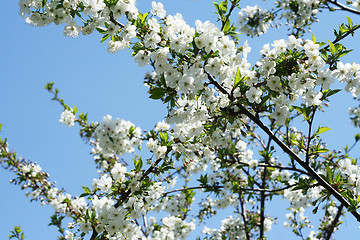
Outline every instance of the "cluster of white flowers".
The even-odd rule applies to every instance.
[[[105,196],[100,199],[96,196],[92,201],[99,223],[96,227],[96,231],[100,233],[106,230],[109,235],[109,239],[117,240],[124,239],[126,235],[127,239],[133,239],[133,240],[141,238],[142,235],[140,227],[136,225],[133,221],[126,217],[127,213],[127,209],[120,207],[117,208],[113,206],[115,204],[114,200],[110,199]]]
[[[29,164],[26,164],[22,166],[22,172],[25,174],[29,174],[33,177],[34,177],[43,169],[40,166],[40,165],[33,163]]]
[[[139,239],[142,235],[141,228],[134,223],[129,217],[136,219],[139,218],[149,210],[153,208],[154,204],[162,195],[165,188],[161,186],[161,182],[155,183],[146,189],[146,194],[136,195],[134,193],[139,190],[139,178],[133,173],[127,173],[131,176],[132,182],[128,185],[133,193],[121,206],[115,208],[115,201],[111,198],[106,197],[98,198],[96,195],[92,201],[93,208],[100,223],[96,227],[96,231],[100,233],[105,230],[109,235],[109,239],[117,240],[124,239]],[[120,184],[123,189],[127,186],[124,183],[124,176],[126,172],[126,168],[117,163],[111,173],[113,174],[114,179],[107,175],[103,175],[99,180],[94,181],[101,191],[108,192],[108,188],[113,184]],[[99,182],[105,182],[103,184]]]
[[[261,9],[258,5],[254,5],[256,6],[247,6],[244,8],[242,8],[238,15],[238,19],[239,27],[240,31],[248,35],[253,36],[258,36],[264,34],[267,30],[272,20],[272,17],[269,11]]]
[[[167,146],[164,146],[160,145],[158,140],[157,139],[155,140],[152,138],[150,138],[146,144],[147,149],[153,152],[156,159],[164,158],[166,155],[167,150]]]
[[[345,90],[352,93],[354,96],[358,96],[360,92],[360,64],[353,64],[338,62],[336,68],[332,71],[328,69],[321,69],[326,65],[320,54],[319,45],[310,40],[303,41],[292,36],[287,40],[282,39],[275,41],[272,45],[273,49],[270,48],[270,44],[265,44],[261,51],[264,57],[257,63],[260,72],[266,82],[270,90],[280,93],[278,97],[272,100],[274,103],[274,109],[270,116],[275,119],[279,124],[283,124],[290,114],[289,109],[290,105],[301,97],[303,101],[307,106],[316,105],[321,105],[323,94],[320,90],[329,89],[335,78],[342,82],[346,82]],[[297,52],[302,51],[307,56],[307,60],[303,62],[297,61],[294,67],[294,71],[287,73],[280,72],[275,69],[282,66],[280,61],[276,63],[275,59],[281,58],[286,62],[291,62],[291,52]],[[285,80],[292,91],[288,92],[283,86]],[[315,88],[320,85],[322,88]],[[282,55],[286,52],[286,55]]]
[[[75,197],[77,198],[73,198],[69,193],[65,194],[61,192],[56,188],[54,188],[50,191],[52,199],[50,203],[52,206],[57,212],[64,213],[76,212],[77,213],[84,214],[87,208],[87,204],[85,198],[81,197],[82,198]]]
[[[303,215],[305,214],[305,208],[303,207],[299,207],[301,208],[295,209],[293,208],[291,213],[287,213],[286,216],[287,221],[289,221],[290,222],[285,222],[283,223],[284,227],[288,228],[289,227],[296,229],[300,224],[299,223],[299,221],[307,226],[309,226],[310,221],[307,216]]]
[[[204,227],[203,232],[204,233],[211,236],[211,239],[217,240],[226,239],[238,239],[243,240],[247,239],[247,235],[245,231],[245,226],[243,221],[243,217],[239,214],[239,215],[235,216],[235,219],[233,216],[229,216],[229,217],[221,221],[221,226],[219,230],[217,229],[211,229],[207,227]],[[267,232],[271,230],[272,226],[272,220],[269,218],[265,218],[264,225],[264,232]]]
[[[341,62],[338,62],[337,65],[336,69],[332,72],[332,75],[337,78],[340,82],[342,82],[346,83],[346,85],[344,89],[348,92],[351,92],[354,97],[358,97],[360,94],[360,64],[352,63],[353,64],[347,63],[345,64]]]
[[[158,240],[165,240],[186,239],[186,238],[190,233],[192,231],[195,229],[195,223],[193,222],[187,222],[179,217],[173,216],[167,216],[161,219],[163,226],[161,226],[160,230],[153,230],[153,226],[152,224],[149,231],[153,231],[153,235],[152,238]]]
[[[166,15],[166,11],[164,9],[163,4],[159,2],[157,3],[153,1],[152,4],[152,8],[151,12],[152,14],[157,16],[161,18],[164,18]]]
[[[64,110],[61,114],[59,121],[59,122],[68,126],[69,127],[74,126],[75,116],[71,110]]]
[[[297,229],[300,224],[298,221],[302,222],[305,226],[311,227],[309,224],[310,222],[307,216],[304,215],[306,209],[312,206],[312,202],[319,199],[321,195],[320,194],[323,188],[320,186],[309,188],[305,195],[301,190],[286,189],[284,192],[284,197],[288,199],[291,205],[290,210],[293,212],[286,214],[286,219],[290,222],[284,222],[284,227],[291,227]],[[311,239],[316,239],[315,237]]]
[[[346,185],[347,189],[352,190],[355,196],[359,196],[360,194],[360,169],[359,165],[355,164],[353,164],[352,160],[348,158],[344,159],[339,160],[338,165],[339,163],[339,168],[338,170],[342,177],[347,181]]]
[[[301,190],[296,190],[288,189],[284,190],[284,197],[288,199],[291,204],[292,209],[297,209],[302,207],[304,208],[308,208],[311,206],[311,202],[315,200],[320,198],[320,194],[323,188],[319,186],[315,187],[313,187],[309,189],[305,195],[303,194]]]
[[[100,149],[103,154],[115,154],[122,155],[127,152],[129,153],[134,152],[134,147],[138,147],[142,144],[141,135],[141,130],[139,127],[135,127],[133,123],[120,119],[113,119],[109,114],[103,118],[103,122],[100,123],[97,127],[95,131],[95,135],[98,141],[98,145]]]
[[[277,2],[281,8],[286,11],[281,15],[290,23],[291,23],[294,28],[296,28],[300,29],[304,27],[308,24],[312,22],[316,21],[316,15],[318,14],[320,6],[324,1],[322,0],[289,0],[291,1],[283,0],[278,0]]]
[[[108,52],[116,52],[129,46],[130,40],[131,39],[136,36],[135,26],[130,24],[130,22],[122,29],[109,18],[111,14],[115,19],[119,19],[124,15],[130,19],[137,19],[138,15],[138,11],[135,5],[135,0],[120,0],[114,5],[108,8],[103,0],[69,0],[59,1],[61,0],[44,1],[32,0],[34,1],[23,0],[19,0],[20,14],[25,18],[26,22],[38,26],[43,26],[48,25],[54,22],[56,24],[67,24],[64,28],[64,35],[72,37],[76,37],[81,33],[85,35],[91,34],[96,29],[101,29],[108,34],[114,36],[120,34],[117,40],[108,42]],[[82,10],[83,17],[88,16],[88,21],[84,21],[83,27],[78,25],[73,16],[73,11],[77,10]],[[161,10],[161,5],[153,4],[154,8],[154,14],[161,16],[165,14],[163,10]],[[36,11],[31,11],[33,7]],[[103,27],[104,23],[106,27]]]

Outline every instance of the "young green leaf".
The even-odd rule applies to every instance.
[[[155,99],[161,99],[165,94],[165,89],[161,88],[153,88],[150,93],[151,93],[150,98]]]
[[[241,78],[241,76],[239,68],[237,68],[237,70],[234,82],[234,88],[236,88],[240,82]]]
[[[107,40],[110,36],[109,34],[105,34],[101,39],[101,43]]]
[[[316,135],[318,135],[324,132],[331,130],[331,128],[327,127],[320,127],[320,125],[316,132]]]
[[[225,34],[229,32],[228,31],[230,30],[230,21],[228,18],[224,26],[223,31]]]
[[[352,30],[353,24],[353,23],[350,17],[347,17],[348,22],[350,30],[351,28]]]
[[[312,34],[312,40],[316,45],[316,39],[314,34]]]
[[[335,46],[332,42],[328,40],[329,45],[331,53],[334,55],[335,55],[336,51],[336,47]]]
[[[360,140],[360,134],[356,134],[355,136],[355,140],[356,142]],[[0,125],[0,130],[1,128],[1,123]]]

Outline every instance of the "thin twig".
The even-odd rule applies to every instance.
[[[241,215],[243,219],[244,224],[244,228],[246,237],[246,240],[250,240],[251,239],[250,237],[248,225],[247,216],[245,207],[243,199],[240,193],[239,192],[239,197],[241,209]]]
[[[326,1],[337,6],[341,9],[338,10],[342,10],[350,12],[354,14],[360,15],[360,11],[358,11],[354,9],[342,4],[338,2],[336,1],[338,0],[330,0]]]

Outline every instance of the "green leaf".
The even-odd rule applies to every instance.
[[[132,55],[136,55],[137,52],[141,50],[145,49],[145,47],[143,43],[144,42],[138,42],[134,44],[132,48],[134,50],[134,54]]]
[[[333,178],[333,173],[329,166],[327,165],[324,167],[326,168],[327,178],[328,182],[332,182]]]
[[[161,143],[165,145],[167,143],[168,139],[169,139],[168,134],[167,132],[164,133],[160,132],[159,135],[160,135]]]
[[[224,15],[227,11],[227,0],[224,0],[220,5],[220,9],[223,13]]]
[[[225,34],[230,30],[230,21],[228,18],[224,26],[223,31]]]
[[[320,127],[320,125],[316,132],[316,135],[318,135],[324,132],[331,130],[331,128],[327,127]]]
[[[347,17],[348,22],[350,30],[351,28],[352,30],[353,24],[353,23],[350,17]]]
[[[328,59],[327,52],[325,49],[321,49],[321,51],[320,51],[325,61],[329,60]]]
[[[343,50],[336,56],[339,58],[344,56],[353,50]]]
[[[136,162],[135,158],[134,161],[133,159],[135,168],[137,171],[140,171],[143,165],[143,162],[141,158],[139,158]]]
[[[150,13],[146,13],[142,14],[139,12],[138,19],[138,21],[140,25],[141,28],[142,24],[143,26],[145,22],[147,17],[149,14]]]
[[[318,210],[318,206],[316,207],[312,210],[313,215],[314,214],[316,214]]]
[[[91,192],[89,188],[84,186],[82,187],[85,193],[91,194]]]
[[[314,34],[312,34],[312,40],[316,45],[316,39]]]
[[[107,33],[107,29],[106,29],[102,27],[97,27],[96,30],[101,34],[106,34]]]
[[[0,122],[0,132],[2,128],[2,124]]]
[[[161,88],[153,88],[152,90],[151,88],[150,94],[151,92],[150,98],[153,99],[161,99],[165,94],[165,89]]]
[[[294,110],[295,109],[304,116],[304,120],[308,121],[310,118],[311,108],[309,107],[305,107],[293,106]]]
[[[335,94],[341,91],[341,89],[335,89],[333,90],[327,89],[323,91],[322,90],[323,95],[321,99],[322,100],[326,99],[326,98]]]
[[[218,4],[214,2],[213,3],[217,11],[218,14],[220,10],[220,9]]]
[[[206,186],[208,181],[207,178],[207,174],[203,175],[201,174],[199,179],[196,180],[201,183],[202,186]]]
[[[87,187],[83,186],[82,189],[83,187],[84,193],[81,194],[80,197],[84,197],[92,194],[91,190]]]
[[[107,40],[110,36],[109,34],[105,34],[101,39],[101,43]]]
[[[48,83],[45,85],[45,89],[48,89],[46,90],[51,91],[53,87],[54,83],[55,82],[52,82]]]
[[[241,76],[239,68],[237,68],[237,70],[234,82],[234,88],[236,88],[240,82],[241,78]]]
[[[327,149],[318,149],[313,152],[311,152],[315,154],[320,153],[324,153],[330,151]]]
[[[334,55],[335,55],[336,51],[336,47],[335,46],[332,42],[328,40],[329,45],[331,53]]]
[[[355,140],[356,142],[360,140],[360,134],[356,134],[355,136]],[[1,128],[1,123],[0,125],[0,130]]]

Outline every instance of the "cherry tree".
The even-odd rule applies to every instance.
[[[315,115],[326,111],[330,101],[339,91],[345,91],[357,99],[360,93],[360,65],[356,63],[343,63],[340,58],[351,52],[342,42],[353,35],[360,26],[353,23],[350,17],[335,30],[331,40],[316,38],[316,31],[309,40],[304,37],[318,19],[318,12],[345,11],[354,16],[360,14],[360,1],[344,1],[306,0],[276,1],[272,8],[264,9],[258,6],[246,6],[239,0],[226,0],[214,4],[214,22],[198,20],[194,23],[186,23],[181,14],[167,15],[165,3],[153,2],[148,12],[139,12],[135,0],[19,0],[20,14],[27,23],[40,27],[54,23],[63,26],[64,35],[71,37],[99,33],[109,52],[121,54],[121,50],[132,49],[133,60],[140,66],[151,69],[144,79],[150,98],[162,102],[167,110],[167,115],[150,130],[143,130],[131,122],[114,116],[106,115],[101,122],[91,121],[91,114],[84,113],[63,99],[53,81],[44,86],[55,101],[63,107],[59,122],[69,127],[79,125],[81,138],[93,148],[91,152],[100,176],[83,188],[82,195],[74,196],[55,184],[39,164],[20,157],[8,144],[6,139],[0,139],[0,162],[2,167],[15,175],[11,182],[26,190],[29,198],[43,205],[50,205],[56,210],[49,223],[59,229],[59,239],[187,239],[194,232],[202,239],[265,239],[277,217],[267,213],[269,202],[285,198],[291,206],[278,213],[287,215],[285,225],[300,239],[331,239],[340,227],[345,213],[359,221],[360,216],[356,209],[360,206],[360,168],[351,151],[360,139],[360,135],[354,135],[354,145],[330,149],[322,137],[329,127],[314,124]],[[246,38],[265,36],[270,27],[286,28],[289,37],[263,45],[260,59],[254,64],[247,59],[252,53]],[[360,125],[360,107],[349,102],[349,115],[355,127]],[[24,239],[21,228],[16,225],[9,238]],[[220,222],[218,228],[210,228],[206,223],[215,219]],[[315,222],[311,222],[308,210],[321,218]]]

